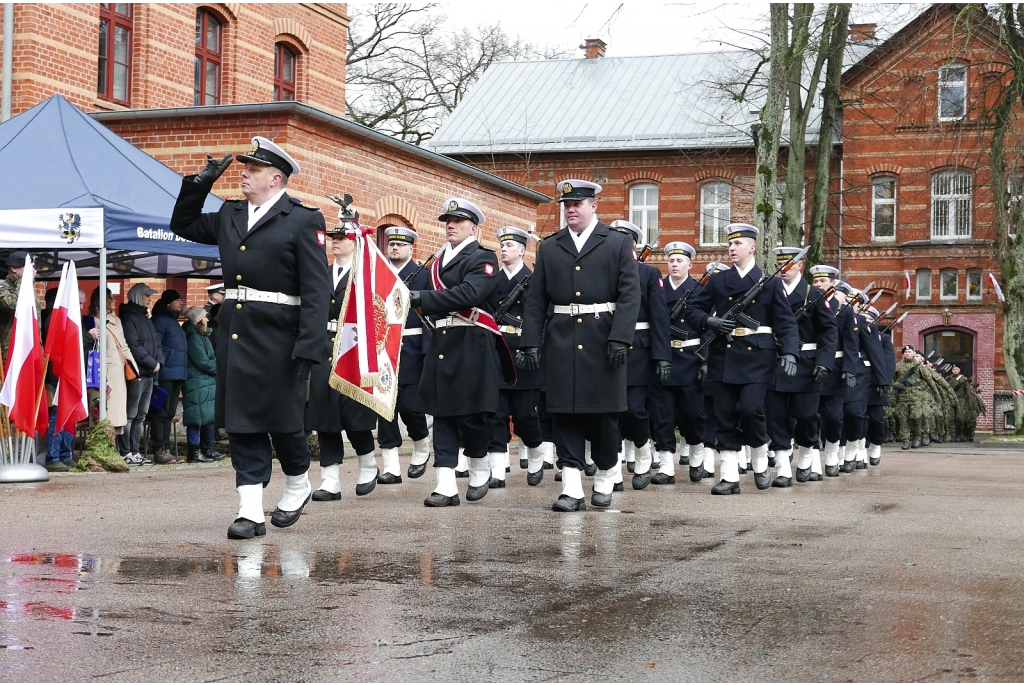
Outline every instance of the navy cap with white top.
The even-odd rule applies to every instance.
[[[630,234],[636,244],[640,245],[644,244],[644,233],[642,229],[629,221],[623,220],[615,220],[610,225],[611,228],[620,232]]]
[[[410,244],[414,243],[418,237],[417,233],[411,229],[403,227],[389,227],[385,229],[385,235],[388,242],[402,242]]]
[[[728,270],[730,266],[722,262],[718,261],[714,261],[709,263],[706,267],[705,271],[710,273],[715,274]]]
[[[498,229],[497,236],[499,243],[509,240],[521,243],[523,245],[528,245],[531,236],[528,232],[516,227],[509,226],[505,226]]]
[[[777,262],[781,264],[786,262],[795,255],[799,254],[802,250],[802,248],[792,247],[780,247],[773,249]]]
[[[475,224],[479,225],[484,223],[485,217],[482,211],[469,201],[458,198],[452,198],[447,200],[438,221],[444,222],[449,217],[454,217],[471,220]]]
[[[819,278],[827,278],[835,280],[839,277],[840,273],[839,269],[828,265],[813,265],[810,270],[810,276],[812,279]]]
[[[212,293],[225,290],[225,286],[224,283],[216,283],[206,287],[207,292]]]
[[[283,172],[286,177],[299,173],[300,169],[298,164],[290,155],[268,138],[257,136],[252,139],[252,145],[248,154],[238,156],[238,160],[244,163],[252,162],[277,168]]]
[[[750,224],[742,223],[735,223],[725,227],[724,231],[726,235],[726,241],[740,238],[748,238],[757,240],[760,231],[757,227]]]
[[[674,255],[684,255],[693,260],[696,255],[696,250],[688,243],[681,241],[676,241],[668,243],[663,250],[668,258]]]
[[[572,200],[593,199],[602,191],[602,186],[596,183],[579,179],[567,179],[556,184],[556,189],[559,194],[559,202]]]
[[[863,312],[873,321],[877,320],[880,314],[876,308],[872,306],[868,306]]]

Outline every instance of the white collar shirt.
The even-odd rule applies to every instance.
[[[524,265],[521,260],[514,269],[510,270],[506,269],[503,265],[502,270],[510,281],[520,272]]]
[[[453,248],[450,243],[446,243],[444,250],[444,254],[442,258],[442,267],[446,267],[456,255],[460,253],[467,245],[476,242],[476,237],[471,235],[468,237]]]
[[[745,277],[753,269],[756,264],[755,260],[751,260],[751,261],[746,269],[741,269],[738,264],[734,265],[733,269],[734,268],[741,279]]]
[[[248,203],[248,221],[247,230],[251,230],[254,225],[277,203],[286,191],[283,187],[279,192],[259,206],[255,206],[250,200]]]
[[[578,252],[581,252],[587,241],[591,235],[598,222],[596,215],[587,228],[579,234],[570,228],[568,230]]]
[[[351,267],[351,261],[343,265],[336,262],[333,265],[333,282],[335,289],[342,279],[349,271]]]
[[[787,296],[791,295],[800,282],[801,278],[797,278],[792,281],[792,285],[783,281],[785,292]]]

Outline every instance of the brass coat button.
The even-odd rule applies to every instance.
[[[243,279],[242,278],[241,275],[236,275],[236,281],[239,282]]]
[[[579,318],[575,321],[579,324],[582,323],[582,319],[580,318]]]
[[[242,245],[241,244],[240,249],[239,247],[240,252],[244,252],[246,250],[246,246]]]
[[[238,339],[238,335],[236,334],[232,334],[231,338],[234,340],[236,340]]]
[[[575,269],[576,271],[580,271],[581,270],[580,266],[576,266]]]
[[[236,309],[242,309],[242,305],[241,303],[237,303],[236,305]]]
[[[727,349],[731,348],[731,344],[728,344],[726,345]]]
[[[578,298],[581,294],[578,290],[575,294]]]
[[[578,349],[581,350],[583,349],[583,345],[578,345]]]
[[[443,360],[444,358],[443,354],[440,354],[438,357],[439,360]]]

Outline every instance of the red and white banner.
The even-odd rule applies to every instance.
[[[375,231],[371,228],[361,227],[351,235],[356,243],[353,261],[339,319],[330,378],[331,387],[354,400],[372,409],[387,421],[393,420],[398,392],[398,376],[402,337],[409,308],[409,291],[397,273],[369,236]]]
[[[50,316],[44,354],[50,361],[51,371],[59,379],[54,401],[57,408],[56,417],[56,431],[66,430],[74,434],[76,424],[88,417],[84,360],[82,341],[82,328],[77,274],[74,261],[68,261],[64,265],[53,310]]]
[[[42,399],[45,367],[41,345],[34,290],[34,271],[30,257],[26,259],[26,264],[20,286],[5,372],[3,387],[0,391],[0,404],[7,407],[10,420],[20,432],[34,437],[37,432],[45,433],[48,425],[48,414],[46,404]]]

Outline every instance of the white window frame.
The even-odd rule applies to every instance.
[[[931,301],[932,291],[932,273],[930,269],[918,269],[915,273],[915,299],[918,301]],[[927,293],[924,293],[922,289],[922,283],[927,284]],[[923,279],[924,275],[927,278]]]
[[[937,102],[938,117],[940,121],[958,121],[965,118],[967,109],[967,65],[955,62],[939,67],[938,73]],[[942,108],[944,100],[943,93],[948,88],[962,88],[962,113],[956,116],[943,115]],[[962,77],[958,79],[949,78],[950,70],[962,70]]]
[[[710,181],[700,186],[700,212],[698,229],[700,244],[706,246],[725,245],[722,229],[731,223],[731,186],[727,183],[720,181]],[[725,187],[728,192],[728,203],[705,202],[705,191],[717,187]],[[704,228],[704,222],[705,216],[710,216],[715,220],[713,241],[705,241]]]
[[[973,180],[971,172],[956,170],[933,173],[931,181],[931,239],[935,241],[952,241],[972,238],[973,190]],[[958,232],[958,225],[966,213],[966,232]],[[945,225],[941,225],[943,216]]]
[[[968,269],[966,273],[966,288],[965,292],[967,301],[978,302],[983,299],[984,281],[981,269]],[[976,277],[978,286],[978,295],[971,295],[971,284],[972,276]]]
[[[939,271],[940,279],[940,291],[939,295],[940,301],[947,302],[958,300],[959,292],[959,274],[956,269],[944,268]],[[947,295],[945,289],[945,278],[951,273],[954,277],[954,289],[952,295]]]
[[[880,176],[872,179],[871,190],[871,228],[872,240],[878,242],[894,242],[896,237],[897,215],[897,178],[893,176]],[[876,232],[876,226],[877,208],[884,206],[892,205],[893,219],[893,231],[891,236],[879,236]],[[891,183],[893,192],[891,198],[878,198],[874,189],[878,186]]]
[[[660,233],[658,226],[658,220],[660,196],[660,190],[658,185],[653,183],[640,183],[629,186],[629,221],[643,230],[646,244],[653,247],[657,246]],[[649,199],[648,195],[652,189],[656,195],[655,203],[634,204],[634,193],[637,189],[644,191],[645,201]],[[653,211],[653,223],[651,220]]]

